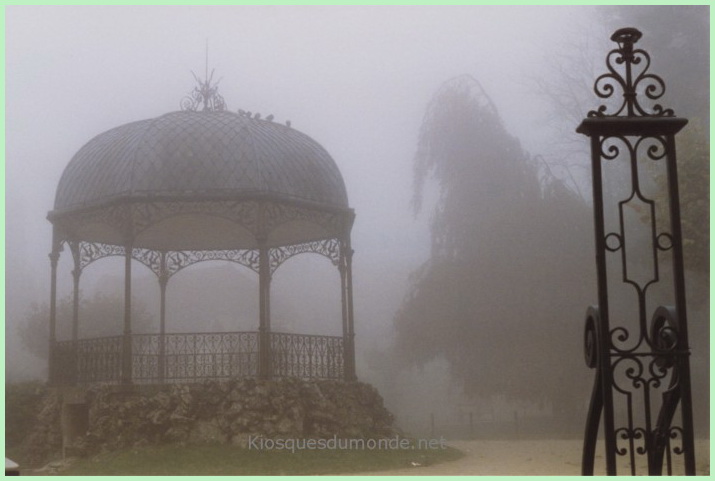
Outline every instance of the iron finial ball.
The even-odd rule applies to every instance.
[[[610,39],[618,44],[620,49],[622,49],[625,53],[630,54],[632,53],[633,45],[642,37],[642,33],[638,29],[631,27],[627,27],[616,30],[612,35]]]
[[[642,37],[642,33],[638,29],[631,27],[627,27],[616,30],[612,35],[610,39],[615,42],[622,43],[628,43],[635,44]]]

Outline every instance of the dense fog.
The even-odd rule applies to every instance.
[[[583,363],[583,318],[587,306],[597,301],[594,256],[588,139],[573,132],[583,117],[602,102],[592,92],[593,80],[605,71],[604,56],[615,45],[607,39],[616,28],[633,25],[644,32],[640,45],[652,54],[652,70],[663,77],[668,88],[661,102],[689,120],[680,153],[701,183],[685,187],[684,222],[690,223],[687,259],[695,416],[701,426],[709,415],[709,301],[708,234],[696,225],[709,222],[708,140],[709,120],[709,7],[413,7],[359,6],[263,7],[12,7],[6,9],[6,171],[5,318],[6,381],[46,380],[46,314],[49,301],[51,225],[45,217],[53,207],[57,183],[67,163],[87,141],[113,127],[179,110],[179,101],[195,87],[192,71],[200,77],[213,70],[229,109],[271,114],[314,139],[330,153],[341,171],[356,218],[353,230],[357,377],[376,386],[401,427],[410,432],[464,436],[473,428],[498,436],[543,432],[551,436],[580,436],[594,375]],[[216,261],[190,267],[173,278],[167,293],[167,332],[255,330],[258,323],[258,278],[249,269]],[[340,275],[327,259],[306,254],[290,260],[275,273],[271,293],[273,329],[283,332],[341,335]],[[80,338],[122,333],[123,259],[111,257],[88,266],[81,280]],[[134,269],[135,332],[158,332],[159,288],[155,275],[140,266]],[[59,262],[59,339],[70,338],[72,260],[66,248]],[[608,174],[612,209],[623,196],[623,174],[616,166]],[[614,294],[613,303],[627,318],[635,300],[629,291]],[[454,158],[439,149],[440,142],[466,150]]]

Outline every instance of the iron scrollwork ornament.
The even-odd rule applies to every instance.
[[[272,273],[287,260],[297,255],[305,253],[313,253],[321,255],[329,259],[334,266],[338,266],[340,258],[340,244],[339,239],[325,239],[316,241],[273,248],[270,249],[269,254],[270,272]]]
[[[196,111],[200,110],[207,111],[222,111],[226,110],[226,104],[224,99],[218,92],[218,82],[212,85],[214,71],[212,70],[211,75],[203,82],[196,74],[192,73],[198,85],[194,88],[192,92],[181,100],[180,105],[182,110],[189,111]]]
[[[610,38],[619,45],[606,55],[607,72],[595,80],[594,91],[599,98],[614,100],[615,110],[603,105],[589,112],[577,130],[591,138],[598,304],[587,309],[584,337],[585,359],[588,367],[596,370],[585,432],[581,474],[594,475],[595,454],[601,422],[607,474],[616,476],[619,466],[636,475],[641,461],[645,461],[648,475],[660,475],[664,467],[671,475],[679,463],[687,475],[695,474],[693,428],[682,243],[674,136],[688,121],[674,116],[674,111],[655,103],[665,93],[665,82],[649,71],[651,61],[648,53],[634,46],[642,36],[636,28],[622,28]],[[604,192],[603,168],[626,160],[631,182],[623,198]],[[646,164],[664,168],[667,174],[667,195],[644,195]],[[619,314],[609,303],[609,292],[620,289],[634,292],[637,305],[634,316]],[[661,272],[672,272],[674,306],[657,306],[648,324],[648,310],[659,303],[655,296],[664,294],[665,290],[652,288],[661,281]],[[669,215],[659,219],[656,206],[666,204]],[[604,214],[606,205],[615,205],[615,216]],[[637,222],[627,215],[628,210],[639,213]],[[658,264],[670,259],[670,269],[662,269]],[[622,92],[622,101],[614,97],[619,88]],[[641,93],[649,107],[638,100]]]
[[[602,105],[588,113],[588,117],[596,117],[619,116],[623,114],[630,116],[674,116],[673,110],[664,108],[659,104],[655,104],[650,113],[638,102],[637,93],[640,88],[649,100],[656,100],[662,97],[665,92],[665,83],[660,77],[648,72],[651,62],[649,54],[641,49],[634,49],[634,45],[642,36],[641,32],[634,28],[625,28],[617,30],[610,39],[618,44],[618,48],[610,51],[607,56],[606,63],[609,72],[598,77],[595,83],[594,91],[600,98],[607,99],[612,97],[619,87],[623,93],[623,100],[618,109],[613,113],[608,113],[607,105]]]
[[[100,243],[82,241],[79,244],[79,256],[81,269],[83,269],[94,261],[111,256],[124,256],[125,250],[123,246],[112,245]]]
[[[232,250],[204,251],[176,251],[168,253],[167,258],[167,268],[169,277],[184,268],[199,262],[217,260],[230,261],[244,266],[252,270],[257,273],[259,270],[259,258],[258,251],[254,249],[236,249]]]

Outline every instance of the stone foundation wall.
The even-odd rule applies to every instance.
[[[55,390],[49,390],[41,402],[34,426],[26,435],[21,445],[20,457],[13,460],[19,462],[22,470],[30,466],[37,466],[53,457],[61,456],[62,440],[62,434],[60,416],[62,404],[60,395]]]
[[[96,387],[68,394],[66,390],[53,390],[45,397],[35,430],[28,434],[24,448],[34,464],[62,454],[62,435],[67,454],[81,456],[128,447],[171,442],[188,443],[220,442],[246,447],[250,436],[261,436],[269,438],[380,438],[394,435],[393,417],[385,408],[381,397],[375,388],[365,383],[334,381],[305,381],[291,378],[268,381],[253,379],[240,379],[228,381],[207,381],[200,384],[135,387],[133,391],[122,390],[115,386]],[[77,415],[84,409],[85,413],[80,425],[88,427],[86,433],[69,438],[72,431],[76,431]],[[68,420],[69,413],[76,418]]]

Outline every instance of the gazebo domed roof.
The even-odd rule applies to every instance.
[[[129,202],[151,199],[194,200],[198,198],[242,200],[258,197],[284,201],[302,201],[330,208],[347,209],[348,205],[344,181],[333,159],[319,144],[306,135],[288,126],[227,111],[177,111],[152,119],[125,124],[98,135],[81,148],[66,167],[58,185],[54,208],[56,213],[96,207],[118,200]]]

